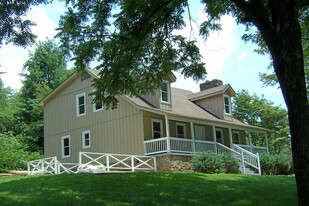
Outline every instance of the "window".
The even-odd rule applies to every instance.
[[[103,109],[103,102],[99,102],[101,103],[94,103],[93,106],[93,111],[96,112],[104,110]],[[96,96],[93,96],[93,100],[94,98]],[[95,92],[95,90],[92,91]]]
[[[205,140],[205,127],[203,126],[197,125],[196,124],[194,128],[195,132],[195,139],[200,140]]]
[[[183,123],[176,122],[176,136],[179,138],[186,138],[186,125],[187,124]]]
[[[163,81],[165,82],[161,83],[161,87],[160,91],[161,95],[161,102],[164,103],[170,104],[170,89],[169,82],[167,81]]]
[[[83,131],[82,134],[82,145],[83,149],[90,148],[90,132],[89,130],[87,131]]]
[[[162,135],[163,137],[162,132],[163,132],[162,125],[162,120],[152,119],[152,134],[154,139],[156,138],[160,138]]]
[[[85,93],[80,94],[76,95],[76,111],[77,117],[82,116],[86,114],[86,108]]]
[[[224,144],[224,142],[223,129],[216,128],[215,132],[216,130],[216,138],[217,142],[222,143],[220,144]]]
[[[240,144],[240,132],[238,131],[234,131],[233,130],[232,135],[233,144]]]
[[[225,114],[229,115],[233,114],[231,112],[231,100],[230,96],[226,95],[223,96],[224,104],[224,108]]]
[[[61,144],[62,158],[66,158],[70,157],[70,135],[66,135],[68,136],[62,136],[61,139]]]

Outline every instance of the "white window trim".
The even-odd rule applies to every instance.
[[[167,97],[168,101],[164,101],[162,98],[162,87],[160,87],[160,95],[161,103],[163,103],[170,104],[171,100],[170,87],[170,85],[168,81],[164,81],[161,83],[166,83],[167,87]]]
[[[234,145],[234,137],[233,138],[234,134],[237,134],[238,135],[238,141],[239,143],[237,143],[237,144],[241,144],[241,141],[240,141],[240,132],[239,131],[232,131],[232,141]],[[235,144],[236,144],[236,143]]]
[[[86,115],[86,97],[85,93],[81,93],[77,95],[76,96],[76,116],[78,117]],[[83,97],[82,96],[84,97],[84,106],[85,112],[83,114],[79,114],[79,97]]]
[[[227,115],[232,115],[232,110],[231,101],[231,97],[228,95],[223,95],[223,99],[224,113]],[[225,98],[228,98],[228,105],[230,109],[229,108],[230,112],[228,114],[226,111],[225,105],[226,107],[225,102]]]
[[[90,130],[86,130],[88,131],[83,131],[82,134],[82,148],[85,149],[90,148],[91,143],[91,139]],[[85,134],[89,134],[89,145],[85,145]]]
[[[216,133],[217,131],[221,133],[222,141],[221,145],[222,144],[224,144],[224,134],[223,129],[219,128],[216,128],[215,131]],[[216,138],[216,140],[218,143],[217,139],[217,135]]]
[[[71,153],[70,147],[71,147],[70,135],[65,135],[67,136],[62,136],[61,139],[61,152],[62,158],[69,158]],[[68,139],[67,138],[69,139],[69,155],[65,155],[64,144],[64,139]]]
[[[97,104],[93,103],[93,112],[95,112],[102,111],[104,107],[103,102],[102,103],[102,108],[100,109],[96,109],[96,105]],[[94,92],[97,90],[93,89],[93,93]],[[93,96],[93,100],[95,98],[94,94]]]
[[[152,138],[154,139],[154,133],[153,122],[161,123],[160,124],[160,137],[164,136],[163,135],[163,121],[158,119],[151,119],[152,134]]]
[[[178,138],[182,138],[182,137],[177,136],[180,135],[178,133],[177,126],[183,126],[184,130],[183,128],[184,133],[184,137],[183,138],[188,138],[187,137],[186,128],[186,124],[185,123],[177,122],[176,123],[176,137]]]

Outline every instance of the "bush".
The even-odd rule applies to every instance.
[[[204,173],[211,173],[209,174],[218,173],[237,173],[239,172],[239,168],[240,166],[237,160],[233,157],[229,155],[224,155],[212,153],[200,153],[200,154],[193,157],[191,163],[192,163],[192,167],[194,171]]]
[[[240,173],[240,169],[239,171],[240,166],[239,161],[234,157],[230,155],[223,155],[223,161],[225,165],[226,173]]]
[[[262,171],[263,174],[272,175],[289,175],[294,173],[292,156],[287,154],[283,154],[273,155],[265,153],[263,153],[260,159]]]
[[[0,134],[0,140],[1,144],[0,145],[0,172],[6,172],[9,170],[25,170],[27,167],[27,161],[38,159],[42,158],[42,155],[37,152],[30,152],[26,151],[27,147],[23,142],[21,142],[19,137],[15,137],[10,133],[6,133],[4,134]]]

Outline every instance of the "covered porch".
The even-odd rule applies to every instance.
[[[268,152],[269,152],[268,146],[267,133],[264,131],[248,129],[243,127],[218,124],[195,120],[191,120],[168,116],[166,115],[152,114],[147,112],[143,114],[144,122],[144,134],[145,138],[144,143],[144,154],[147,155],[173,154],[188,155],[193,155],[197,153],[210,151],[216,153],[222,153],[222,151],[220,150],[229,148],[233,150],[235,149],[235,145],[248,151],[254,154]]]

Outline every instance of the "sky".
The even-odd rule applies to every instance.
[[[269,56],[263,56],[253,52],[257,46],[250,43],[244,43],[241,37],[245,29],[243,26],[237,25],[232,17],[228,16],[224,16],[221,21],[223,30],[219,32],[212,32],[206,41],[197,35],[199,34],[196,24],[192,21],[193,33],[190,34],[191,27],[188,20],[186,21],[187,25],[182,31],[175,31],[175,34],[180,34],[188,38],[191,36],[191,40],[195,39],[203,57],[203,61],[206,65],[207,74],[206,80],[218,79],[222,80],[224,84],[230,84],[235,91],[237,92],[243,89],[248,90],[251,95],[255,93],[259,96],[264,95],[265,98],[271,101],[276,105],[286,109],[286,105],[282,96],[281,90],[276,87],[264,87],[259,77],[259,73],[272,73],[267,68],[270,63]],[[22,85],[19,73],[22,73],[23,65],[27,60],[29,56],[29,52],[34,52],[35,46],[24,48],[18,47],[11,45],[4,45],[0,50],[0,72],[6,72],[0,76],[5,85],[10,87],[15,90],[19,90]],[[37,25],[32,28],[33,33],[37,35],[37,41],[43,41],[49,38],[53,38],[56,34],[55,28],[57,28],[60,16],[66,11],[63,2],[55,2],[51,5],[44,5],[33,7],[25,18],[34,21]],[[177,81],[171,86],[198,92],[199,90],[199,84],[205,81],[196,82],[191,79],[184,79],[180,74],[176,73]],[[198,23],[202,22],[207,18],[202,10],[202,6],[197,0],[189,1],[191,17]],[[72,67],[74,63],[69,63],[68,68]]]

